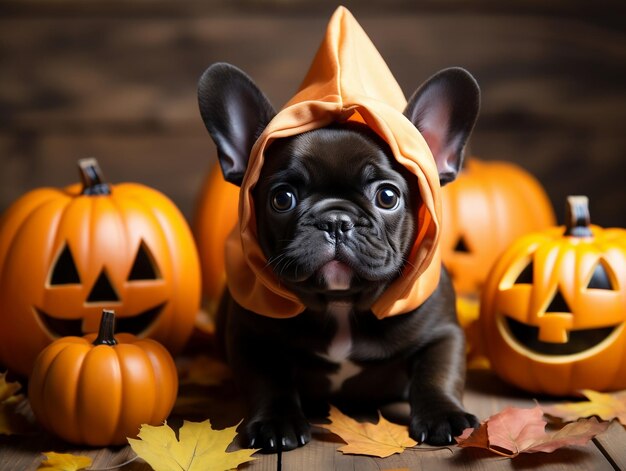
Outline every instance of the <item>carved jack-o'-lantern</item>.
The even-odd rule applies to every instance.
[[[626,388],[626,229],[605,229],[590,225],[586,197],[569,197],[565,228],[559,227],[526,236],[518,240],[503,254],[489,275],[482,295],[480,320],[489,358],[495,371],[505,380],[529,391],[559,395],[573,394],[580,389],[611,390]]]
[[[555,218],[549,199],[536,179],[519,167],[505,162],[484,162],[472,157],[467,161],[465,167],[456,180],[442,189],[443,222],[441,240],[442,260],[450,273],[457,293],[466,296],[477,296],[491,267],[503,250],[519,236],[555,225]]]
[[[441,240],[442,261],[450,273],[457,293],[457,309],[460,323],[465,331],[468,349],[468,366],[473,367],[485,367],[487,363],[481,348],[483,343],[477,323],[479,312],[479,296],[487,274],[499,255],[518,237],[554,225],[555,219],[549,199],[537,180],[521,168],[510,163],[497,161],[485,162],[475,158],[467,160],[464,168],[457,179],[442,189],[443,222]]]
[[[159,192],[142,185],[129,183],[114,185],[103,183],[95,159],[86,159],[79,162],[84,185],[73,185],[64,189],[44,188],[30,191],[10,207],[0,222],[0,361],[17,373],[28,374],[38,353],[54,339],[64,336],[79,336],[97,331],[102,308],[116,309],[118,330],[157,340],[173,351],[179,350],[189,337],[199,305],[200,289],[199,264],[193,239],[184,218],[172,202]]]

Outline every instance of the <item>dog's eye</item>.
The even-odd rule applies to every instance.
[[[398,206],[400,198],[396,190],[388,186],[380,188],[376,193],[375,202],[377,206],[381,208],[386,210],[390,210],[394,209]]]
[[[271,201],[272,208],[276,211],[281,213],[289,211],[295,208],[297,200],[295,195],[293,191],[288,188],[283,187],[276,190],[273,194]]]

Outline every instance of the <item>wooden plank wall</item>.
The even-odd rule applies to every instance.
[[[336,3],[328,1],[162,1],[5,0],[0,5],[0,212],[31,188],[47,185],[61,186],[77,180],[76,159],[96,155],[109,181],[139,181],[163,191],[174,200],[188,218],[192,216],[195,198],[215,152],[201,122],[196,105],[196,80],[207,65],[215,61],[230,61],[248,72],[277,106],[285,102],[300,84]],[[532,172],[543,182],[559,214],[567,194],[589,194],[593,221],[604,226],[626,226],[626,34],[623,26],[624,2],[542,1],[396,1],[346,2],[380,50],[408,96],[429,75],[450,64],[464,66],[476,76],[483,90],[483,109],[471,144],[471,152],[486,159],[510,159]]]

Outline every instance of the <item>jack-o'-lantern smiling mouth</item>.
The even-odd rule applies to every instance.
[[[121,317],[116,317],[116,332],[123,332],[132,334],[138,336],[143,336],[156,322],[166,303],[164,302],[142,312],[136,315]],[[52,337],[78,336],[82,336],[88,333],[83,330],[83,318],[71,319],[68,318],[64,319],[51,316],[39,308],[33,307],[41,323]]]
[[[80,286],[82,282],[81,274],[69,244],[64,244],[52,266],[45,289],[54,290],[61,289],[73,286]],[[41,325],[52,337],[81,336],[92,332],[85,329],[86,318],[80,315],[76,318],[55,316],[45,309],[33,305],[34,310]],[[84,301],[83,307],[87,309],[91,306],[106,307],[123,306],[122,297],[114,285],[106,267],[103,267],[95,280]],[[116,332],[124,332],[139,336],[145,336],[156,321],[167,302],[161,302],[137,314],[126,315],[122,312],[118,312],[116,319]],[[154,257],[145,242],[141,241],[138,247],[136,255],[126,280],[129,283],[159,282],[162,278]]]
[[[545,342],[539,339],[539,327],[523,323],[508,316],[502,314],[498,320],[497,325],[503,337],[511,347],[527,356],[536,358],[546,362],[571,362],[575,358],[592,356],[612,343],[621,333],[624,328],[624,323],[606,327],[569,330],[567,341],[562,343]]]

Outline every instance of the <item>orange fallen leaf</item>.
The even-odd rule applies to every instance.
[[[361,423],[345,415],[336,408],[331,406],[329,417],[331,424],[320,424],[319,426],[326,429],[338,436],[348,444],[338,449],[345,454],[354,454],[374,456],[383,458],[396,453],[401,453],[407,448],[415,446],[417,442],[410,438],[407,427],[391,423],[386,420],[379,414],[379,421],[375,424],[365,422]]]
[[[46,452],[44,454],[46,458],[40,465],[37,471],[78,471],[90,467],[92,464],[92,458],[85,456],[78,456],[70,454],[65,454],[53,452]]]
[[[179,371],[181,379],[181,383],[188,384],[196,384],[206,386],[219,386],[226,380],[232,378],[232,374],[230,368],[224,363],[214,358],[204,355],[199,355],[184,363],[179,365]]]
[[[582,420],[567,425],[555,433],[545,433],[546,421],[542,419],[543,410],[538,406],[531,409],[523,409],[508,407],[501,412],[489,418],[477,429],[466,429],[457,441],[460,447],[476,447],[486,449],[500,455],[513,458],[521,453],[552,452],[560,448],[571,445],[583,445],[596,435],[607,429],[609,423],[599,423],[595,418]]]
[[[0,435],[24,434],[32,430],[31,424],[27,421],[26,417],[19,412],[19,408],[24,400],[24,396],[16,393],[21,389],[21,385],[17,382],[10,383],[6,381],[6,377],[7,373],[0,373]]]
[[[609,421],[616,419],[624,426],[626,426],[626,391],[609,394],[602,393],[591,390],[581,390],[582,394],[590,400],[585,401],[557,404],[552,406],[544,407],[545,413],[551,416],[559,418],[567,422],[576,420],[585,417],[597,416],[603,420]]]
[[[547,434],[535,442],[531,448],[524,451],[528,453],[541,452],[550,453],[560,448],[572,445],[586,445],[588,441],[600,433],[604,432],[608,428],[609,422],[600,422],[595,418],[583,419],[568,424],[556,432]]]

